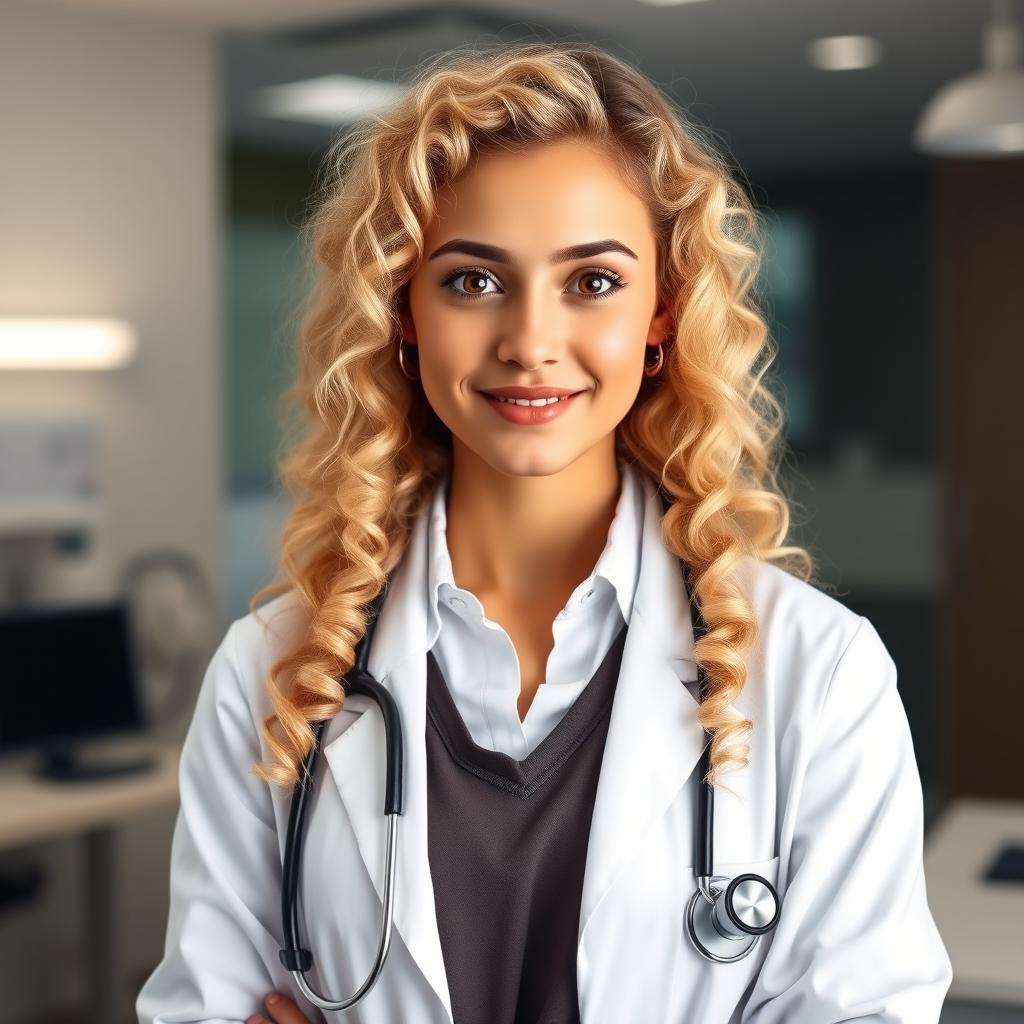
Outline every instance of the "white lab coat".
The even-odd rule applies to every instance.
[[[715,874],[759,873],[773,883],[781,899],[780,923],[744,959],[728,964],[708,962],[694,950],[684,930],[684,908],[694,888],[695,797],[704,736],[697,719],[693,634],[679,564],[660,540],[656,492],[646,483],[646,509],[640,576],[611,715],[589,837],[579,928],[577,978],[582,1024],[823,1024],[846,1021],[936,1023],[953,973],[928,905],[922,859],[922,790],[894,664],[870,621],[775,566],[744,558],[741,577],[760,624],[760,639],[748,657],[748,679],[736,707],[754,722],[749,766],[722,778],[737,794],[715,790]],[[346,1013],[323,1013],[306,1001],[281,963],[281,869],[290,795],[249,775],[249,765],[269,758],[258,728],[270,709],[263,683],[270,662],[288,648],[300,624],[297,604],[289,593],[260,608],[269,632],[251,614],[233,622],[207,669],[180,763],[181,807],[172,844],[171,903],[164,958],[137,996],[139,1024],[242,1023],[274,988],[292,996],[313,1023],[452,1024],[428,861],[425,739],[426,521],[421,515],[379,621],[368,667],[399,703],[405,738],[405,812],[398,829],[395,931],[383,973],[365,999]],[[384,874],[384,731],[375,704],[354,695],[327,729],[306,835],[300,887],[300,933],[316,964],[308,977],[315,989],[333,998],[347,997],[363,982],[376,952]]]

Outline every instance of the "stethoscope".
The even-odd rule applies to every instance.
[[[390,583],[390,577],[369,608],[365,633],[357,645],[355,665],[341,680],[346,695],[354,693],[371,698],[379,707],[384,720],[386,745],[385,817],[387,822],[386,867],[381,924],[375,961],[365,981],[350,998],[339,1000],[330,999],[312,990],[304,975],[313,965],[312,951],[302,948],[298,934],[298,887],[305,812],[311,792],[323,733],[330,719],[313,723],[315,739],[292,797],[284,857],[282,896],[283,931],[286,947],[278,952],[282,964],[292,974],[306,998],[323,1010],[336,1011],[352,1007],[370,991],[380,974],[389,949],[393,921],[398,816],[403,813],[404,742],[399,711],[393,696],[367,672],[368,655],[380,610]],[[776,928],[780,911],[777,893],[768,880],[752,872],[731,878],[713,874],[713,787],[704,780],[710,767],[710,741],[704,747],[699,763],[701,783],[697,795],[697,818],[700,826],[695,861],[696,888],[685,909],[686,932],[698,954],[717,963],[730,963],[748,956],[760,936]],[[689,583],[686,564],[682,565],[696,640],[707,628]],[[706,675],[698,666],[698,700],[703,701],[707,688]]]

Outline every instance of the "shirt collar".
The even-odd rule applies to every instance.
[[[642,543],[645,496],[639,474],[643,472],[620,458],[619,463],[621,489],[606,544],[589,577],[575,588],[560,616],[579,610],[597,580],[611,587],[625,622],[630,621],[640,567],[640,548]],[[449,478],[446,474],[438,483],[427,511],[428,609],[428,649],[434,645],[441,628],[441,622],[438,605],[441,588],[446,587],[466,598],[471,598],[470,607],[480,608],[479,601],[471,594],[455,584],[446,535],[446,500]]]

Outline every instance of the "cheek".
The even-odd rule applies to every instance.
[[[435,366],[449,368],[467,360],[478,345],[479,328],[474,326],[473,317],[459,316],[459,310],[453,310],[439,301],[424,300],[414,306],[414,314],[419,342],[421,347],[420,358]]]
[[[587,367],[604,388],[613,389],[619,386],[628,387],[633,383],[633,379],[642,369],[644,355],[645,339],[643,332],[632,324],[610,323],[606,329],[593,332],[588,338],[584,356]]]
[[[421,369],[424,376],[436,384],[437,389],[447,391],[461,387],[466,378],[472,377],[478,368],[481,356],[481,346],[478,336],[455,319],[448,324],[438,323],[433,326],[429,335],[421,336]]]

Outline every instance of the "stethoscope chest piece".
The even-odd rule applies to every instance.
[[[713,902],[709,902],[699,886],[693,893],[686,907],[686,929],[697,950],[708,959],[722,963],[727,963],[742,959],[753,949],[760,935],[771,931],[776,925],[779,914],[778,896],[771,884],[759,875],[746,873],[731,880],[724,876],[712,876],[709,880]]]

